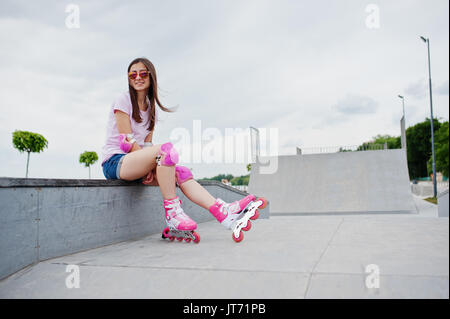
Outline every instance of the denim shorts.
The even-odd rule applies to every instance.
[[[121,166],[122,164],[123,158],[126,154],[116,154],[109,158],[103,165],[103,172],[106,179],[120,179],[120,174],[119,176]]]

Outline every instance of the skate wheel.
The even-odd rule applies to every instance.
[[[264,202],[263,203],[260,207],[259,205],[259,209],[264,209],[267,205],[267,200],[264,198],[259,198],[256,200],[260,200]]]
[[[193,234],[195,238],[193,241],[195,243],[199,243],[200,241],[200,237],[198,233],[196,232],[193,233]]]
[[[255,210],[255,214],[251,217],[249,218],[252,220],[256,220],[259,216],[259,211],[257,210]]]
[[[162,233],[163,238],[165,238],[169,237],[169,233],[170,229],[168,227],[164,228],[164,229]]]
[[[170,241],[174,241],[175,237],[174,236],[170,236],[169,239]]]
[[[190,238],[185,238],[185,240],[184,238],[185,242],[189,243],[192,239]]]
[[[240,232],[239,237],[236,238],[234,235],[234,233],[232,233],[232,237],[235,242],[240,242],[242,241],[244,237],[243,232]]]
[[[250,230],[252,225],[250,220],[248,221],[246,226],[242,228],[243,231],[247,231]]]
[[[176,237],[177,241],[181,242],[183,239],[183,237],[177,237],[177,239]]]

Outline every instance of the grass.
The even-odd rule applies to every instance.
[[[424,199],[429,202],[437,205],[438,204],[437,202],[437,198],[435,197],[431,197]]]

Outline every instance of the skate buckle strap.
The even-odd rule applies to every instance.
[[[165,206],[169,209],[169,213],[173,219],[177,217],[182,219],[185,220],[187,219],[187,216],[182,209],[178,203],[172,203]]]
[[[222,200],[218,198],[217,202],[221,205],[219,207],[219,211],[223,214],[225,209],[227,214],[229,213],[234,214],[239,213],[244,211],[244,209],[240,210],[240,205],[238,201],[234,202],[235,203],[228,204]]]
[[[219,198],[218,198],[216,202],[217,202],[219,208],[219,212],[221,212],[223,214],[228,214],[229,210],[228,212],[228,208],[226,212],[224,212],[225,208],[227,208],[227,203],[223,200]]]
[[[229,207],[229,211],[232,213],[236,213],[240,211],[240,206],[238,201],[234,202],[236,203],[230,205]]]

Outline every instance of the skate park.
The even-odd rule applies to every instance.
[[[266,304],[266,317],[275,316],[270,300],[282,310],[304,315],[303,300],[340,299],[345,307],[348,299],[410,299],[449,300],[449,166],[448,162],[449,104],[449,1],[285,1],[255,0],[234,2],[228,1],[23,1],[3,0],[0,5],[3,44],[0,137],[0,298],[17,309],[17,299],[30,299],[43,304],[52,299],[112,299],[117,309],[116,299],[144,299],[152,316],[160,309],[181,318],[178,305],[250,304]],[[237,243],[232,233],[216,220],[221,218],[204,208],[215,197],[227,202],[227,211],[250,193],[269,201]],[[153,146],[170,142],[176,146],[181,166],[189,169],[197,182],[191,193],[174,186],[171,168],[159,168],[160,187],[125,181],[143,176],[156,177],[151,167],[165,159]],[[178,198],[184,213],[196,222],[200,242],[163,238],[168,224],[166,206],[181,212]],[[175,181],[191,177],[185,168],[185,174],[175,174]],[[315,312],[336,307],[314,307]],[[189,200],[195,192],[197,205]]]
[[[163,220],[159,189],[130,182],[97,180],[56,180],[0,178],[1,213],[0,270],[0,298],[197,298],[306,299],[327,298],[449,298],[449,245],[448,192],[442,194],[441,206],[446,205],[447,217],[442,216],[437,205],[431,204],[412,194],[407,171],[405,151],[401,149],[326,154],[277,156],[278,169],[272,174],[260,174],[259,166],[276,158],[262,157],[252,167],[248,192],[269,199],[269,205],[263,210],[240,244],[231,240],[231,233],[218,224],[209,213],[193,205],[177,190],[189,214],[197,221],[201,242],[196,244],[161,239]],[[217,182],[200,182],[212,195],[231,201],[244,197],[246,193]],[[69,287],[66,280],[72,275],[73,267],[77,268],[79,286]]]

